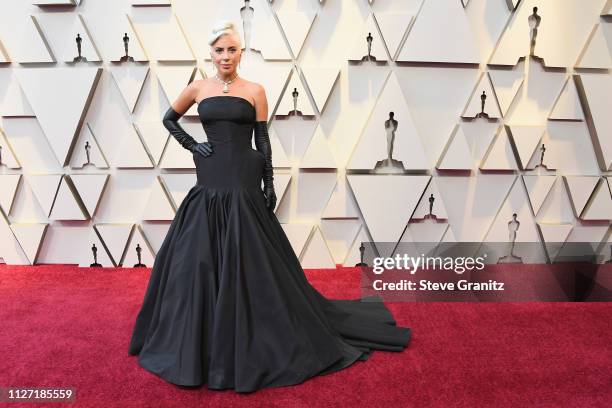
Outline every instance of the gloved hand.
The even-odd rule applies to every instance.
[[[208,142],[199,143],[182,128],[178,121],[178,120],[182,115],[178,114],[171,106],[167,111],[163,119],[163,124],[177,141],[181,144],[181,146],[193,153],[197,152],[205,157],[212,155],[212,145]]]
[[[274,211],[277,199],[274,189],[273,178],[273,174],[272,153],[266,121],[256,121],[254,125],[254,138],[256,149],[263,154],[265,160],[263,172],[263,181],[264,187],[263,191],[266,198],[266,205],[269,210]]]

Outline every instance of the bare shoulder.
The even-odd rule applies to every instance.
[[[265,88],[260,84],[256,82],[250,82],[249,85],[251,93],[254,97],[255,100],[265,100],[266,98]]]

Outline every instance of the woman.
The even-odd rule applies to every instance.
[[[185,386],[207,385],[209,389],[231,389],[245,393],[268,387],[276,387],[300,383],[313,376],[327,374],[346,367],[358,360],[366,360],[373,349],[400,351],[409,343],[410,328],[398,327],[391,314],[382,302],[362,302],[358,300],[328,300],[310,285],[292,248],[274,213],[276,201],[273,182],[272,154],[267,129],[268,107],[263,86],[239,77],[236,70],[241,57],[241,44],[232,22],[222,22],[213,32],[209,42],[217,73],[214,78],[190,83],[164,115],[164,125],[183,147],[192,152],[196,168],[197,184],[191,188],[179,207],[155,259],[142,307],[137,317],[129,349],[131,355],[138,354],[139,365],[169,382]],[[198,113],[208,138],[208,142],[198,143],[184,131],[177,121],[194,102],[198,103]],[[254,130],[256,150],[251,148],[251,135]]]

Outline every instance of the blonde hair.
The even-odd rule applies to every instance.
[[[223,35],[234,35],[241,46],[241,39],[236,30],[234,22],[227,20],[221,20],[215,24],[212,30],[211,34],[207,43],[211,46]]]

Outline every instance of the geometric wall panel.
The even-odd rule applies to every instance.
[[[567,184],[567,190],[577,217],[580,217],[583,212],[586,205],[600,179],[599,177],[589,176],[563,176]]]
[[[596,24],[593,29],[593,31],[583,51],[583,54],[576,65],[577,68],[591,68],[608,69],[612,67],[612,60],[601,24]]]
[[[64,176],[59,187],[49,218],[52,220],[84,220],[88,219],[88,215],[81,208],[78,202],[78,196],[73,193],[71,188],[68,184],[68,177]]]
[[[90,218],[93,217],[95,213],[104,188],[111,175],[106,174],[71,174],[69,177],[77,192]]]
[[[450,227],[456,239],[462,242],[481,242],[491,225],[495,216],[505,201],[509,191],[516,178],[515,174],[487,174],[477,173],[472,177],[438,176],[436,180],[441,196],[436,199],[442,199],[446,205]]]
[[[368,38],[371,37],[370,54],[374,61],[387,61],[387,53],[384,44],[384,40],[380,37],[374,17],[372,13],[370,13],[364,23],[363,27],[359,30],[354,30],[352,40],[349,44],[352,45],[350,52],[347,55],[349,61],[362,61],[363,58],[368,56]]]
[[[299,55],[309,31],[312,27],[312,25],[317,14],[306,8],[303,10],[292,12],[286,11],[279,9],[276,13],[280,25],[294,56],[297,58]],[[274,23],[273,19],[270,23]],[[268,54],[268,50],[266,50],[266,54]]]
[[[304,248],[307,241],[311,234],[313,228],[312,224],[293,223],[291,224],[281,224],[281,228],[282,227],[291,245],[293,250],[299,259],[301,259]]]
[[[95,246],[95,260],[104,267],[114,267],[112,259],[103,243],[100,239],[94,225],[91,225],[88,240],[82,240],[81,245],[78,249],[79,259],[79,267],[89,267],[94,261],[94,251],[91,249]]]
[[[127,106],[131,113],[133,113],[137,101],[150,68],[146,65],[127,65],[113,65],[110,67],[110,71],[114,80],[125,101]]]
[[[345,177],[339,178],[339,179],[321,216],[322,219],[329,219],[340,218],[344,219],[353,218],[358,218],[359,214],[351,194],[347,193],[347,181]]]
[[[476,117],[481,111],[488,115],[489,118],[501,118],[502,116],[490,80],[489,76],[485,71],[481,76],[472,96],[461,117]],[[483,108],[483,92],[485,99]]]
[[[81,129],[70,158],[70,167],[74,169],[82,169],[92,166],[99,169],[108,169],[109,165],[107,160],[102,151],[97,139],[92,132],[90,124],[86,123]]]
[[[537,126],[506,126],[506,129],[513,142],[514,147],[515,146],[520,165],[522,169],[527,169],[527,166],[537,149],[539,154],[540,141],[544,132],[544,128]],[[540,155],[537,158],[539,163]]]
[[[544,64],[549,67],[572,67],[584,45],[585,41],[591,32],[593,27],[599,20],[599,14],[607,0],[594,0],[590,1],[576,0],[564,0],[562,8],[557,0],[522,0],[519,5],[503,35],[501,40],[492,57],[488,63],[496,65],[515,65],[519,58],[529,54],[530,44],[530,31],[528,19],[533,12],[533,7],[537,7],[541,19],[537,34],[534,53],[537,56],[544,59]]]
[[[318,126],[311,140],[308,148],[304,155],[300,164],[300,168],[337,168],[338,164],[331,149],[330,145],[320,126]]]
[[[265,2],[265,0],[253,0],[248,3],[254,10],[250,34],[250,44],[243,44],[259,52],[264,60],[291,60],[291,55],[288,48],[286,47],[282,32],[270,8]],[[294,28],[290,25],[288,37],[291,38],[291,42],[297,52],[301,48],[299,45],[307,32],[313,18],[312,14],[311,16],[304,16],[294,23],[298,26]],[[289,28],[285,26],[285,31]]]
[[[8,141],[1,129],[0,130],[0,167],[5,166],[11,169],[20,169],[21,166],[12,150],[11,146]]]
[[[400,238],[405,227],[413,213],[419,200],[429,181],[431,176],[393,175],[347,175],[348,180],[371,236],[375,242],[397,242]],[[397,198],[390,200],[386,200],[385,206],[380,205],[381,198],[387,196],[392,191]]]
[[[0,116],[10,117],[13,116],[35,116],[20,86],[15,73],[16,70],[8,66],[5,68],[0,69]]]
[[[471,149],[465,136],[461,128],[457,124],[456,130],[451,137],[445,150],[439,162],[435,167],[439,170],[470,170],[473,165],[473,158],[471,154]]]
[[[61,181],[63,177],[61,174],[57,174],[37,175],[32,174],[26,175],[26,179],[32,191],[45,215],[49,216]]]
[[[397,55],[401,41],[409,27],[410,27],[413,21],[414,17],[412,14],[400,13],[376,12],[375,18],[381,31],[388,51],[392,59]]]
[[[333,86],[340,73],[339,69],[334,67],[310,66],[302,66],[298,72],[301,71],[310,91],[319,112],[323,112],[330,94]]]
[[[442,197],[437,186],[437,177],[432,177],[431,181],[427,187],[417,206],[411,219],[411,221],[420,220],[424,219],[426,215],[429,215],[430,201],[433,195],[433,200],[431,203],[431,211],[437,220],[445,220],[449,217],[444,202],[441,198]],[[413,222],[408,226],[412,225],[416,226],[417,223]],[[434,243],[438,241],[430,241]]]
[[[143,122],[133,123],[143,143],[155,166],[159,165],[159,164],[164,148],[169,137],[169,132],[160,121],[147,121]]]
[[[464,10],[459,1],[435,0],[429,0],[424,2],[419,14],[397,59],[399,61],[441,62],[446,63],[480,63],[480,55],[477,43]]]
[[[579,98],[574,81],[571,76],[570,76],[557,100],[549,117],[549,119],[571,120],[583,120],[584,118]]]
[[[43,239],[48,226],[48,224],[34,223],[12,223],[10,227],[24,252],[32,265],[36,263],[37,257],[40,250]]]
[[[294,69],[289,82],[287,85],[286,90],[277,107],[276,112],[275,110],[276,115],[288,115],[296,111],[300,113],[304,116],[314,116],[315,114],[306,91],[301,82],[298,71]],[[295,110],[294,107],[294,93],[298,93],[295,99]]]
[[[602,171],[608,170],[612,165],[612,115],[610,115],[610,95],[612,95],[612,75],[608,74],[585,74],[575,74],[574,77],[585,115],[598,163]]]
[[[315,227],[301,261],[303,268],[335,268],[335,264],[328,247],[323,237],[319,228]]]
[[[26,68],[15,71],[21,86],[59,162],[62,166],[67,165],[68,152],[80,128],[98,79],[102,72],[101,68],[80,67],[76,68],[48,67]]]
[[[518,166],[516,162],[516,158],[514,154],[514,150],[508,133],[508,126],[501,128],[495,139],[493,141],[490,149],[483,158],[481,166],[479,168],[483,170],[518,170]]]
[[[523,84],[525,76],[522,67],[523,64],[518,64],[514,70],[496,70],[492,69],[488,71],[492,84],[495,90],[495,93],[503,114],[505,116],[516,96],[519,88]]]
[[[124,258],[121,262],[123,267],[128,268],[132,267],[140,262],[147,267],[152,267],[154,261],[155,255],[141,228],[137,225],[130,239]],[[140,251],[140,259],[137,257]]]
[[[160,174],[160,177],[171,198],[173,207],[177,210],[180,205],[188,193],[190,189],[194,187],[197,182],[195,174]]]
[[[134,60],[139,62],[148,60],[148,59],[143,49],[139,38],[133,28],[128,15],[123,13],[109,13],[104,15],[103,19],[90,17],[86,20],[95,38],[100,53],[105,61],[118,62],[125,54],[125,50],[123,38],[126,33],[128,37],[128,53]]]
[[[533,213],[537,216],[539,213],[541,207],[550,192],[553,185],[557,179],[557,176],[534,175],[523,174],[522,177]]]
[[[132,126],[125,130],[127,133],[122,138],[118,156],[115,159],[114,163],[117,168],[152,168],[154,165],[143,144],[135,128]]]
[[[469,168],[480,168],[483,158],[488,151],[492,143],[496,136],[501,130],[498,122],[492,122],[483,118],[477,119],[477,120],[461,122],[457,131],[457,133],[461,132],[467,141],[469,149],[469,155],[471,158],[473,163]]]
[[[348,253],[351,244],[355,239],[361,227],[361,222],[357,219],[322,219],[320,223],[319,227],[326,243],[332,255],[335,264],[342,264]]]
[[[11,209],[15,198],[19,182],[22,176],[19,174],[4,174],[0,176],[0,209],[7,215],[9,215]]]
[[[132,224],[96,224],[94,227],[102,239],[106,248],[107,248],[110,255],[115,266],[118,266],[122,258],[129,238],[134,225]]]
[[[580,217],[580,218],[586,220],[601,220],[612,221],[612,199],[607,184],[603,178],[601,178],[594,192]]]
[[[37,14],[33,17],[41,26],[45,35],[45,39],[50,43],[55,55],[60,61],[71,62],[78,56],[77,34],[80,38],[81,52],[81,56],[85,58],[87,62],[99,62],[101,59],[93,39],[83,19],[82,15],[71,12],[58,12],[54,13],[43,13]]]
[[[161,183],[160,178],[155,178],[150,193],[149,198],[141,216],[142,220],[171,220],[175,217],[175,212]]]
[[[425,152],[411,114],[407,106],[396,76],[392,74],[389,78],[371,113],[366,126],[351,158],[348,168],[355,169],[374,169],[378,161],[382,161],[389,156],[388,149],[390,145],[389,139],[393,137],[393,142],[391,155],[392,159],[401,161],[404,168],[414,170],[423,170],[428,168]]]
[[[3,39],[3,43],[8,52],[8,55],[13,62],[20,63],[43,63],[54,62],[55,60],[46,44],[40,28],[34,18],[28,13],[17,13],[20,9],[11,7],[3,7],[0,17],[0,35]],[[15,15],[11,15],[11,11],[15,11]]]
[[[146,51],[152,59],[159,61],[196,61],[175,15],[171,7],[143,7],[131,9],[132,20]]]

